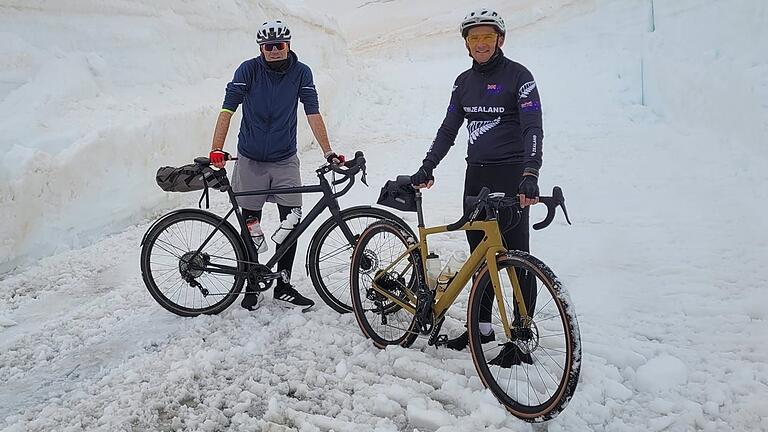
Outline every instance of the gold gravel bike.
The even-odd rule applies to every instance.
[[[580,333],[573,306],[567,292],[547,265],[528,253],[505,248],[499,225],[499,215],[509,211],[508,226],[519,222],[521,210],[517,198],[483,189],[478,196],[467,198],[465,215],[454,224],[432,227],[424,227],[421,192],[413,189],[407,176],[399,176],[392,193],[401,201],[414,201],[418,217],[418,239],[398,225],[386,220],[374,222],[360,235],[352,255],[350,271],[350,286],[353,310],[361,330],[379,349],[396,344],[407,348],[421,335],[428,337],[428,345],[441,346],[447,342],[447,336],[439,334],[446,314],[466,285],[471,283],[467,311],[469,346],[474,365],[483,383],[509,412],[526,421],[536,423],[552,419],[565,408],[577,386],[581,362]],[[485,237],[447,284],[431,289],[426,280],[426,264],[429,251],[427,236],[459,230],[483,231]],[[539,198],[548,207],[548,214],[543,221],[533,225],[534,229],[542,229],[551,223],[559,206],[569,223],[562,190],[555,186],[552,196]]]

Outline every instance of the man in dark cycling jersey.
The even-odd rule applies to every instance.
[[[297,55],[290,49],[291,31],[281,20],[263,22],[255,38],[260,48],[260,57],[247,60],[238,67],[231,82],[227,86],[223,105],[216,124],[210,155],[211,162],[219,168],[224,167],[228,155],[223,148],[232,116],[239,105],[243,104],[243,115],[238,138],[238,160],[232,175],[232,186],[234,191],[296,187],[301,186],[300,169],[297,153],[297,102],[302,101],[307,119],[314,136],[329,163],[339,163],[343,156],[338,156],[331,149],[325,125],[319,110],[318,96],[313,81],[311,69],[299,61]],[[262,207],[266,201],[277,202],[281,223],[293,213],[297,219],[301,214],[301,194],[283,194],[273,196],[250,196],[238,197],[238,202],[250,227],[259,223],[262,217]],[[274,298],[289,304],[309,308],[315,303],[301,294],[289,283],[279,279],[274,290]],[[291,272],[296,252],[294,244],[278,262],[277,270]],[[255,307],[259,295],[249,288],[241,304],[250,311]]]
[[[530,71],[522,65],[505,57],[502,51],[506,30],[504,22],[497,12],[489,9],[479,9],[469,13],[461,23],[460,30],[469,54],[473,60],[472,67],[459,75],[455,82],[445,118],[420,168],[411,178],[411,183],[418,188],[431,187],[434,182],[433,171],[453,145],[459,129],[466,118],[469,135],[466,161],[467,165],[463,196],[476,196],[483,186],[494,192],[504,192],[508,196],[518,195],[523,212],[520,224],[502,233],[507,249],[529,251],[529,206],[537,202],[539,194],[537,180],[542,161],[542,145],[543,137],[541,104],[536,83]],[[480,317],[481,340],[485,343],[494,340],[489,307],[486,315]],[[462,351],[469,343],[466,330],[462,335],[448,341],[448,347]],[[526,304],[535,300],[535,281],[524,280],[524,295]],[[466,231],[471,251],[482,241],[482,232]],[[492,297],[483,301],[490,304]],[[499,225],[504,228],[504,219]]]

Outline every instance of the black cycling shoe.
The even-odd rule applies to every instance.
[[[453,339],[448,340],[446,343],[446,347],[455,350],[460,351],[465,349],[468,345],[468,331],[465,330],[461,335]],[[491,342],[495,340],[495,335],[492,331],[489,335],[480,335],[481,344],[485,344]]]
[[[246,289],[246,293],[243,298],[241,302],[241,306],[246,309],[250,311],[254,311],[258,302],[260,295],[260,293],[252,289],[251,289],[249,285]]]
[[[305,312],[315,305],[314,301],[302,295],[290,284],[278,284],[274,289],[274,299],[293,306],[303,307],[303,311]]]
[[[509,368],[514,365],[520,365],[524,363],[527,364],[532,365],[533,361],[530,353],[524,353],[516,343],[512,342],[508,342],[504,344],[502,349],[498,356],[489,362],[489,365],[496,365],[505,368]]]

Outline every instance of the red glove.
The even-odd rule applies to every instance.
[[[326,160],[331,164],[343,164],[345,161],[345,156],[340,154],[338,155],[334,152],[330,152],[326,153]]]
[[[222,150],[212,150],[209,155],[210,162],[217,168],[224,168],[226,161],[230,158],[230,154]]]

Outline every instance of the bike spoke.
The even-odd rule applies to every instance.
[[[165,298],[167,302],[185,310],[205,312],[224,302],[237,282],[237,278],[231,274],[216,272],[221,270],[235,272],[239,271],[239,265],[222,265],[222,263],[238,263],[237,254],[232,240],[208,221],[195,219],[182,219],[170,224],[151,241],[153,249],[150,253],[148,263],[151,278],[160,296]],[[209,240],[199,253],[195,254],[209,236]]]
[[[504,404],[508,406],[510,400],[522,407],[546,409],[555,403],[561,388],[566,385],[568,356],[572,355],[567,347],[568,339],[563,316],[551,285],[546,285],[537,272],[529,271],[535,280],[527,279],[524,268],[505,265],[499,267],[502,295],[501,304],[505,307],[513,335],[513,341],[507,340],[499,307],[499,300],[490,294],[491,302],[487,297],[493,290],[489,275],[485,273],[472,302],[479,317],[474,326],[486,316],[491,316],[491,324],[497,340],[482,345],[480,352],[483,360],[479,363],[485,378],[497,386],[495,392],[505,395]],[[520,327],[520,314],[510,280],[502,274],[508,272],[519,277],[524,296],[531,294],[536,298],[524,298],[532,319],[529,327]],[[536,289],[526,290],[527,286],[533,288],[530,284],[536,283]],[[514,359],[506,356],[519,356]],[[493,359],[495,364],[489,364]],[[473,331],[478,331],[476,326]]]
[[[350,255],[351,253],[352,247],[348,244],[344,245],[326,253],[325,255],[321,255],[319,259],[319,262],[323,262],[327,259],[335,257],[345,252],[346,252],[350,251]]]

